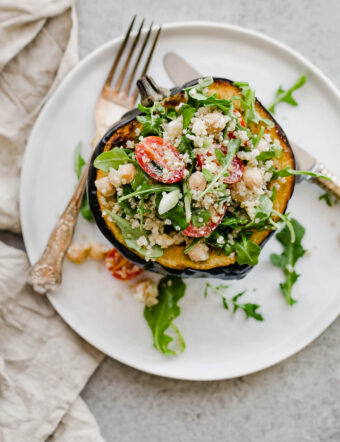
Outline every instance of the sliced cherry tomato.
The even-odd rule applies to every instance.
[[[218,214],[218,221],[213,222],[211,217],[210,220],[204,226],[200,227],[196,227],[191,224],[193,223],[190,223],[188,227],[184,230],[181,232],[187,236],[192,237],[204,237],[210,234],[221,222],[224,216],[225,212],[227,208],[227,205],[224,206],[224,211],[222,214]]]
[[[140,274],[143,270],[128,260],[115,249],[112,249],[108,254],[105,260],[107,268],[114,277],[121,280],[128,280]]]
[[[228,170],[230,174],[228,177],[224,177],[224,183],[228,184],[232,184],[240,181],[242,178],[244,170],[244,165],[242,160],[235,156],[231,163],[231,164]],[[205,153],[207,154],[201,155],[197,155],[197,161],[199,168],[203,168],[206,163],[208,159],[213,154],[210,152]],[[227,151],[227,147],[215,144],[215,147],[221,149],[225,155]],[[217,159],[212,160],[217,164],[220,165]]]
[[[156,180],[165,183],[174,183],[182,180],[184,174],[185,166],[184,162],[180,157],[180,155],[176,148],[162,138],[155,136],[149,136],[136,146],[135,151],[136,157],[143,170],[149,175]]]

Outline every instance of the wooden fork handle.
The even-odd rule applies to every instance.
[[[63,260],[72,240],[73,235],[86,185],[89,163],[86,164],[74,193],[71,199],[52,232],[50,236],[46,247],[41,258],[36,264],[31,267],[28,279],[28,283],[33,287],[34,291],[42,295],[54,290],[60,285],[61,279]]]

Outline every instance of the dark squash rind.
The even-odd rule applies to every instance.
[[[193,277],[195,278],[208,277],[218,278],[226,280],[240,279],[244,278],[253,267],[246,265],[231,264],[227,266],[220,266],[207,269],[200,269],[187,267],[183,269],[171,268],[163,265],[156,261],[146,261],[141,257],[128,248],[117,239],[104,220],[99,202],[97,196],[97,190],[94,183],[97,178],[97,170],[93,165],[95,158],[101,153],[112,136],[120,129],[126,125],[132,123],[141,112],[137,109],[127,114],[106,133],[96,148],[92,156],[88,176],[87,190],[90,208],[97,224],[99,228],[104,235],[114,246],[118,250],[128,259],[137,265],[147,270],[162,274],[168,274],[186,277]],[[276,121],[265,109],[257,99],[257,101],[266,112],[268,117],[275,123],[278,135],[282,140],[290,149],[292,159],[295,165],[294,157],[288,140],[280,125]],[[175,88],[171,90],[171,95],[175,95],[185,88],[189,87],[197,83],[197,79],[187,83],[181,88]],[[263,247],[274,233],[272,230],[259,245]],[[214,83],[226,82],[232,84],[230,80],[219,78],[214,78]],[[293,183],[290,195],[286,203],[286,207],[293,191],[294,183]]]

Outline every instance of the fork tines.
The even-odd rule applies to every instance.
[[[119,76],[112,87],[111,86],[114,76],[125,49],[129,42],[131,33],[136,20],[136,16],[134,16],[130,24],[126,34],[120,46],[117,54],[110,71],[105,82],[105,87],[110,89],[114,94],[118,94],[122,96],[128,96],[134,102],[136,101],[138,94],[138,90],[136,87],[133,93],[129,95],[130,88],[135,77],[152,32],[153,23],[151,23],[149,28],[144,37],[138,54],[136,57],[135,61],[128,78],[123,89],[122,90],[123,82],[139,41],[142,34],[142,30],[144,25],[144,18],[141,22],[136,35],[132,39],[132,43],[123,65]],[[139,76],[145,75],[149,66],[162,28],[160,26],[154,34],[153,41],[147,57]]]

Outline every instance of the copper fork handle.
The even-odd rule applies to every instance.
[[[33,287],[34,291],[40,294],[45,294],[49,291],[54,290],[59,286],[61,281],[62,267],[65,255],[71,243],[80,208],[86,185],[89,163],[84,168],[76,189],[72,197],[50,236],[46,247],[41,258],[36,264],[31,267],[28,278],[28,283]]]
[[[327,180],[323,178],[319,178],[317,177],[312,179],[313,182],[321,187],[334,196],[339,200],[340,200],[340,182],[339,178],[338,178],[328,170],[321,164],[320,163],[314,171],[313,169],[313,171],[321,174],[330,178],[332,180]]]

